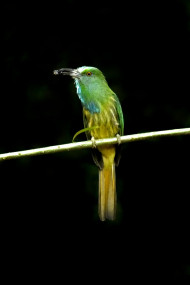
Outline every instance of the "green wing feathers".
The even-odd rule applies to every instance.
[[[115,106],[117,111],[117,115],[119,126],[120,129],[119,134],[120,135],[122,136],[124,133],[124,121],[122,109],[118,98],[114,92],[113,95],[113,96],[116,102]]]

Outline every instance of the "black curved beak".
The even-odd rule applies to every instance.
[[[55,75],[60,75],[60,74],[72,76],[70,77],[74,78],[79,78],[80,76],[80,74],[78,70],[77,69],[65,68],[60,68],[62,69],[54,70],[53,73]]]

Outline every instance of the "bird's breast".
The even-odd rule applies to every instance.
[[[92,128],[93,129],[89,130],[91,136],[92,136],[96,139],[100,139],[112,137],[116,136],[119,130],[119,125],[117,113],[115,107],[111,106],[113,107],[106,108],[102,108],[102,110],[98,113],[90,113],[90,111],[84,108],[83,107],[83,111],[86,123],[86,127],[88,128]]]

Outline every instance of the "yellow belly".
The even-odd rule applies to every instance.
[[[86,119],[87,123],[87,128],[97,127],[91,130],[90,131],[90,135],[96,139],[101,139],[106,138],[113,137],[117,135],[119,130],[119,125],[117,121],[116,116],[112,111],[102,111],[101,113],[97,113],[91,114],[88,110],[84,109],[83,108],[84,115]]]

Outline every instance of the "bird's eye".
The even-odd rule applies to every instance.
[[[89,71],[85,74],[88,76],[91,76],[92,74],[93,73]]]

